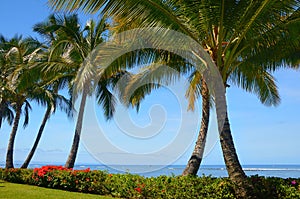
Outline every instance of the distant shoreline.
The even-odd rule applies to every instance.
[[[181,175],[181,174],[185,167],[185,165],[112,165],[90,164],[76,164],[74,169],[78,170],[82,170],[88,168],[92,170],[102,170],[106,171],[110,173],[129,173],[138,174],[147,177],[154,177],[162,175],[172,176],[173,175]],[[270,164],[268,165],[243,165],[243,169],[248,176],[255,175],[263,176],[268,177],[293,178],[300,178],[300,165],[292,164]],[[199,170],[198,176],[206,175],[204,176],[223,177],[228,177],[227,171],[225,165],[202,165]],[[33,162],[33,163],[29,165],[29,168],[38,168],[42,166],[49,165],[63,165],[65,164],[44,162],[37,163]],[[22,164],[15,163],[15,168],[19,168]],[[0,163],[0,168],[5,168],[5,163]]]

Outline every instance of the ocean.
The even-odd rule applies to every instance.
[[[110,166],[102,165],[97,165],[77,164],[74,169],[80,169],[80,170],[88,168],[92,170],[105,170],[110,173],[129,173],[138,174],[147,177],[153,177],[163,175],[171,176],[174,175],[176,176],[181,174],[185,167],[185,165],[171,165],[167,166],[157,165],[114,165]],[[270,177],[293,178],[300,178],[300,165],[243,165],[243,169],[248,176],[252,175],[256,175]],[[202,165],[198,173],[199,176],[206,175],[204,176],[223,177],[228,177],[227,171],[225,165]],[[33,168],[40,167],[44,165],[54,165],[48,163],[33,163],[28,167]],[[14,165],[16,168],[20,167],[19,163]],[[3,162],[0,167],[4,167]],[[54,164],[59,165],[61,164]]]

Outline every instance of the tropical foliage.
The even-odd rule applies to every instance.
[[[234,186],[228,178],[215,178],[207,176],[198,177],[190,176],[173,176],[143,177],[138,175],[126,174],[113,174],[102,171],[90,171],[89,169],[81,170],[75,170],[69,169],[59,166],[44,166],[33,170],[17,169],[0,169],[0,179],[16,183],[22,183],[77,192],[82,192],[103,195],[110,195],[119,198],[196,198],[237,198],[234,191]],[[272,177],[266,177],[252,176],[247,179],[255,184],[254,190],[258,198],[299,198],[300,194],[299,179],[292,178],[284,179]]]
[[[299,68],[300,58],[300,19],[300,0],[269,0],[255,1],[239,0],[221,1],[205,0],[201,1],[155,0],[134,0],[130,1],[114,0],[49,0],[53,8],[71,11],[80,8],[87,12],[94,13],[102,10],[101,18],[97,21],[90,20],[82,27],[76,14],[64,15],[53,14],[45,21],[36,25],[33,30],[46,39],[44,43],[30,37],[26,38],[16,36],[10,39],[0,36],[0,129],[4,121],[12,126],[6,154],[6,170],[0,170],[0,177],[5,180],[62,189],[131,198],[224,198],[283,197],[290,198],[299,196],[298,179],[282,179],[253,177],[247,178],[240,164],[234,144],[227,109],[218,114],[218,118],[224,117],[224,123],[219,129],[221,145],[230,180],[205,177],[170,177],[144,178],[140,176],[112,174],[98,171],[73,171],[79,146],[86,100],[91,95],[95,95],[98,103],[103,108],[106,119],[113,118],[116,100],[112,91],[119,88],[120,99],[139,109],[142,100],[163,82],[169,84],[178,80],[177,74],[190,76],[190,84],[186,92],[189,103],[189,107],[192,111],[197,98],[202,98],[202,119],[199,134],[194,151],[183,174],[197,174],[203,154],[208,127],[210,107],[214,104],[217,110],[222,106],[226,107],[226,100],[224,96],[216,96],[210,89],[209,82],[196,65],[171,52],[159,49],[143,49],[123,54],[102,71],[92,71],[86,65],[90,54],[100,45],[104,43],[109,35],[134,28],[160,27],[159,31],[172,29],[185,34],[201,45],[217,68],[225,89],[233,85],[255,94],[264,105],[271,106],[279,105],[280,99],[275,80],[271,73],[280,68]],[[72,102],[81,95],[73,141],[65,167],[48,166],[33,170],[8,169],[14,167],[13,154],[15,141],[22,115],[24,115],[24,128],[29,122],[29,114],[32,102],[47,108],[32,149],[21,168],[27,168],[37,148],[50,115],[59,107],[70,116],[73,110]],[[149,79],[154,83],[146,84],[134,91],[133,95],[128,96],[129,91],[145,79]],[[137,75],[130,74],[127,70],[134,68],[137,64],[145,66]],[[95,72],[101,74],[96,81],[86,81],[86,77]],[[161,70],[160,63],[175,69],[176,74]],[[118,86],[118,81],[126,76],[126,85],[122,91]],[[66,97],[59,94],[63,88],[70,94]],[[79,83],[79,87],[74,87],[74,82]],[[225,102],[221,105],[223,97]]]
[[[144,27],[157,26],[175,29],[184,33],[200,43],[208,52],[218,68],[224,84],[227,87],[229,83],[239,86],[247,91],[255,93],[264,104],[269,105],[277,105],[279,102],[279,96],[273,78],[269,72],[283,65],[288,67],[291,53],[295,52],[299,43],[299,34],[295,34],[291,27],[292,23],[294,28],[299,21],[294,19],[299,18],[299,2],[294,0],[288,1],[216,1],[126,1],[120,1],[116,0],[106,1],[96,0],[92,1],[76,0],[71,1],[57,0],[52,0],[52,5],[57,8],[69,10],[81,8],[88,12],[94,12],[100,10],[104,5],[104,11],[114,17],[119,24],[119,29],[123,30],[132,27],[132,24],[138,24],[138,27]],[[240,164],[234,146],[227,111],[225,112],[225,122],[223,128],[220,132],[220,139],[224,158],[230,178],[241,188],[235,189],[244,197],[251,195],[246,188],[248,183],[245,183],[245,175]],[[220,99],[215,99],[217,108],[218,109]],[[284,53],[281,52],[284,47]]]
[[[23,112],[25,116],[24,123],[25,128],[29,121],[29,111],[31,108],[30,101],[34,101],[42,105],[46,105],[46,103],[52,101],[55,97],[50,87],[47,87],[47,81],[42,78],[38,70],[34,66],[39,60],[38,54],[44,49],[43,45],[35,39],[30,38],[22,39],[22,37],[15,37],[9,40],[2,39],[1,50],[3,60],[1,65],[4,69],[5,73],[2,73],[3,77],[6,81],[2,90],[5,95],[3,95],[2,100],[4,100],[6,107],[6,111],[7,113],[10,106],[15,111],[15,115],[12,130],[10,136],[7,152],[6,167],[11,169],[13,166],[13,158],[14,142],[17,132],[21,114]],[[12,116],[6,114],[9,120]]]
[[[64,84],[68,83],[69,87],[69,92],[72,96],[73,101],[77,98],[73,85],[79,71],[84,70],[85,60],[97,46],[104,42],[104,38],[107,33],[108,27],[105,16],[97,22],[92,20],[87,22],[85,26],[81,27],[77,15],[73,14],[68,16],[61,16],[51,15],[47,21],[40,23],[35,26],[35,30],[41,34],[47,37],[51,45],[50,47],[48,61],[43,70],[47,73],[54,74],[55,80],[59,82],[60,86]],[[110,90],[122,76],[128,74],[117,66],[115,67],[111,67],[108,72],[104,72],[104,75],[94,84],[95,88],[94,92],[96,96],[98,104],[102,106],[104,111],[105,116],[108,120],[113,116],[115,101],[114,97]],[[85,103],[87,96],[92,94],[91,91],[92,85],[85,84],[78,113],[78,116],[72,146],[68,159],[65,166],[73,169],[79,145],[84,111]]]

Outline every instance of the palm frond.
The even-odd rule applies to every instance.
[[[104,116],[105,114],[106,119],[111,119],[115,110],[115,108],[116,100],[114,96],[111,92],[108,87],[107,82],[103,81],[99,81],[98,84],[96,91],[96,95],[98,104],[101,105],[104,111]]]
[[[5,99],[1,99],[0,104],[0,129],[4,120],[6,120],[10,126],[11,124],[12,126],[12,123],[14,119],[14,114],[11,108],[12,108],[10,104],[8,104],[10,103],[3,100]]]
[[[24,103],[25,104],[24,107],[24,119],[23,128],[27,127],[27,126],[29,122],[29,112],[32,108],[30,104],[26,99]]]
[[[264,70],[259,67],[251,65],[242,65],[235,70],[237,71],[234,71],[234,75],[231,76],[230,81],[231,82],[239,87],[240,87],[248,92],[254,93],[264,105],[271,106],[277,106],[280,102],[280,98],[276,84],[275,78],[268,72]]]
[[[186,92],[186,97],[188,100],[188,110],[192,110],[192,112],[195,108],[195,103],[197,99],[201,96],[201,87],[202,75],[197,71],[195,71],[190,75],[189,80],[189,85]]]
[[[162,86],[166,86],[176,82],[180,77],[180,73],[177,71],[165,65],[167,62],[162,61],[160,62],[153,63],[148,66],[144,68],[137,74],[132,76],[127,84],[121,85],[119,86],[124,86],[123,88],[119,88],[120,97],[127,106],[131,104],[133,106],[137,106],[137,110],[142,99],[148,94],[150,94],[153,89],[156,89]]]

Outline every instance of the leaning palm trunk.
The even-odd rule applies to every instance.
[[[21,112],[22,106],[23,105],[17,104],[16,110],[16,114],[14,120],[13,127],[10,136],[8,144],[6,159],[6,168],[14,168],[13,162],[13,158],[14,144],[15,139],[18,127],[20,119]]]
[[[229,177],[234,184],[236,185],[235,187],[235,191],[238,197],[245,198],[252,198],[253,192],[252,186],[248,180],[247,181],[247,177],[244,172],[238,159],[238,157],[235,149],[230,127],[229,121],[227,113],[226,114],[226,115],[223,128],[220,134],[220,138],[221,146],[223,153],[223,155],[227,170]]]
[[[46,124],[51,113],[51,107],[48,107],[46,111],[40,127],[36,138],[32,148],[26,159],[22,165],[21,168],[27,168],[35,152],[40,140],[44,130]]]
[[[236,195],[239,198],[256,198],[254,194],[253,186],[249,180],[248,180],[246,175],[242,168],[237,155],[232,136],[228,117],[227,102],[225,94],[226,90],[224,87],[219,84],[214,84],[215,94],[215,103],[217,114],[218,124],[219,130],[220,142],[223,154],[223,156],[226,167],[230,180],[233,182]]]
[[[201,162],[203,158],[204,151],[208,129],[209,121],[210,104],[209,97],[209,93],[207,85],[203,79],[202,82],[201,88],[202,104],[202,114],[201,127],[199,133],[194,150],[191,157],[188,162],[185,169],[184,170],[182,175],[184,176],[189,175],[197,175]]]
[[[82,97],[79,110],[74,136],[73,141],[72,147],[65,165],[66,168],[73,168],[74,166],[78,150],[79,147],[80,137],[82,129],[83,118],[86,101],[87,96],[88,92],[86,86],[83,91]]]

